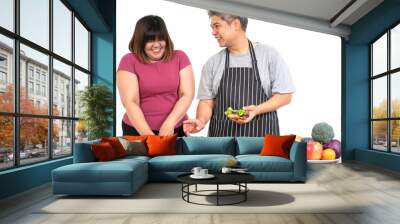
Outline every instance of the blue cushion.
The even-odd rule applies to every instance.
[[[177,142],[177,154],[193,155],[202,154],[219,154],[234,155],[235,151],[235,143],[234,138],[230,137],[182,137]]]
[[[190,172],[193,167],[201,167],[206,168],[213,172],[219,171],[227,162],[227,161],[231,159],[236,159],[230,155],[220,155],[210,154],[208,155],[183,155],[165,156],[161,156],[155,157],[149,160],[149,169],[151,172],[158,171],[167,172],[171,171],[176,172]]]
[[[145,162],[147,162],[150,158],[151,157],[143,156],[132,155],[128,156],[115,160],[112,161],[124,161],[129,162],[133,160],[133,161],[135,160],[139,160]]]
[[[96,160],[91,150],[91,145],[100,143],[100,140],[95,140],[86,142],[79,143],[75,143],[74,147],[73,158],[73,162],[76,163],[95,162]]]
[[[264,140],[264,138],[262,137],[237,137],[236,140],[237,142],[236,155],[253,154],[258,154],[260,153],[263,146]]]
[[[285,158],[281,157],[273,156],[248,155],[239,155],[235,157],[238,160],[240,167],[249,169],[248,170],[248,171],[253,172],[293,172],[293,163],[289,160]]]

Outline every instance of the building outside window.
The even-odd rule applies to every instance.
[[[6,160],[0,160],[0,171],[28,164],[36,163],[55,158],[72,155],[74,141],[82,141],[87,139],[86,127],[75,128],[79,117],[73,113],[72,108],[68,106],[79,100],[77,92],[65,87],[81,82],[73,79],[73,72],[83,74],[89,81],[90,73],[90,32],[85,24],[78,18],[64,0],[50,0],[53,4],[49,4],[49,0],[38,0],[36,1],[19,1],[18,13],[11,12],[13,16],[21,16],[15,20],[21,21],[16,25],[19,33],[15,33],[14,29],[7,31],[16,34],[12,37],[0,28],[0,84],[4,83],[15,87],[13,81],[13,66],[20,66],[18,75],[20,92],[18,100],[13,98],[15,88],[10,88],[11,93],[0,87],[0,97],[8,95],[10,105],[3,105],[4,101],[0,101],[0,122],[4,131],[0,133],[0,151]],[[16,44],[19,44],[20,52],[15,52],[20,60],[16,62],[12,60]],[[14,124],[13,119],[17,121],[19,131],[18,136],[13,134]],[[50,99],[53,99],[53,113],[49,114]],[[41,134],[32,139],[30,133],[34,131]],[[49,91],[49,86],[50,78],[53,78],[53,89]],[[13,112],[14,104],[20,108],[20,113]],[[58,105],[58,99],[62,93],[63,103]],[[62,62],[54,58],[53,53],[62,58]],[[64,83],[62,88],[58,85],[61,79]],[[53,49],[49,48],[51,40],[53,44]],[[75,49],[71,46],[75,41]],[[71,55],[75,55],[74,62]],[[2,110],[5,108],[12,108],[9,110]],[[50,24],[54,26],[49,30]],[[18,155],[14,154],[15,148]],[[12,5],[6,9],[12,9]],[[37,15],[38,11],[43,12]],[[39,119],[36,115],[41,115]],[[14,159],[18,156],[19,160]]]

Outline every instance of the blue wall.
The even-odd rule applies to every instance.
[[[72,157],[57,160],[49,161],[43,163],[26,166],[10,170],[4,171],[0,173],[0,199],[25,191],[38,186],[42,185],[51,181],[51,170],[61,166],[67,165],[72,163]]]
[[[94,83],[99,83],[104,84],[109,87],[113,93],[114,99],[115,103],[115,81],[114,74],[115,68],[114,57],[115,59],[114,52],[114,46],[113,42],[114,38],[112,33],[93,33],[92,36],[92,71],[93,76],[91,81]],[[109,130],[110,134],[115,136],[115,125],[112,125]],[[115,123],[115,119],[116,109],[114,105],[114,115],[112,119]]]
[[[115,48],[115,22],[116,4],[115,0],[66,0],[81,17],[92,33],[91,41],[92,45],[91,58],[92,62],[91,66],[93,83],[102,83],[107,85],[112,91],[115,99],[115,79],[114,75],[115,67]],[[0,199],[16,194],[47,183],[51,180],[51,171],[56,168],[62,166],[72,163],[72,157],[26,166],[0,172]],[[114,124],[109,131],[115,135],[115,114],[112,119],[114,120]]]
[[[346,88],[342,91],[345,96],[343,115],[343,142],[344,160],[356,160],[394,170],[398,170],[399,165],[394,164],[400,163],[399,156],[389,155],[393,158],[388,159],[387,155],[382,156],[380,152],[369,150],[370,133],[369,114],[369,107],[370,103],[369,92],[369,44],[381,34],[393,25],[400,22],[400,0],[386,0],[352,26],[352,32],[348,41],[342,40],[344,74],[341,84]]]

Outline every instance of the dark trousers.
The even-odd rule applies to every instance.
[[[137,130],[133,127],[129,125],[122,121],[122,128],[124,137],[126,135],[138,136],[140,135]],[[181,126],[179,127],[174,129],[174,133],[177,134],[178,137],[181,137],[186,136],[183,130],[183,126]],[[159,133],[159,131],[157,130],[153,130],[153,133],[156,135],[160,134]]]

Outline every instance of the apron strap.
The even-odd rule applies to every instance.
[[[249,45],[249,49],[252,63],[252,67],[255,73],[255,77],[258,82],[259,80],[259,72],[258,68],[257,61],[254,50],[253,45],[249,39],[248,41]],[[228,48],[225,48],[226,57],[225,62],[225,70],[226,72],[228,68],[229,70],[229,65],[230,59],[229,52]]]
[[[253,45],[249,39],[249,47],[252,60],[252,65],[255,73],[255,77],[258,82],[259,80],[259,72],[258,68],[257,61],[254,50]]]

